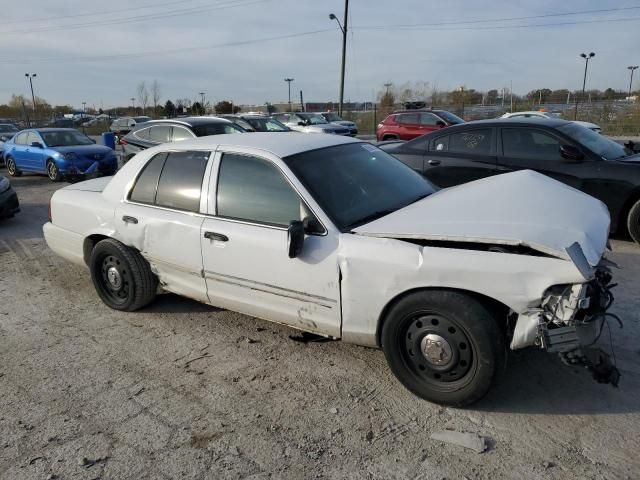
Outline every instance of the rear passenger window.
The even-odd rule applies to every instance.
[[[140,203],[153,204],[155,200],[156,193],[159,177],[167,155],[166,153],[161,153],[154,156],[146,165],[138,177],[129,197],[131,201]]]
[[[488,155],[491,150],[492,129],[478,129],[449,135],[449,140],[448,151],[451,152],[471,154],[481,154]]]
[[[143,128],[145,129],[141,129],[134,132],[134,136],[138,138],[138,139],[147,140],[149,139],[149,128]]]
[[[154,126],[148,129],[149,131],[149,139],[154,142],[159,143],[166,143],[170,141],[171,127],[166,125],[162,125],[160,126]]]
[[[191,139],[195,138],[195,135],[185,128],[176,126],[173,127],[173,132],[172,141],[179,141]]]
[[[398,115],[397,120],[398,123],[403,124],[420,124],[419,120],[420,116],[418,113],[413,113],[409,114],[404,114]]]
[[[432,150],[440,152],[444,152],[448,151],[449,137],[450,136],[445,136],[435,139],[434,141]]]
[[[159,206],[195,212],[199,211],[202,184],[205,170],[211,152],[188,151],[184,152],[173,152],[169,153],[162,170],[158,184],[155,204]]]

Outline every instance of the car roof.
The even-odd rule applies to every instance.
[[[199,125],[209,124],[214,123],[231,123],[230,121],[224,118],[213,116],[202,116],[200,117],[184,117],[169,119],[165,119],[153,120],[143,123],[147,127],[154,124],[168,123],[173,124],[180,124],[191,127]]]
[[[555,128],[572,123],[564,119],[547,118],[538,118],[533,120],[528,118],[500,118],[498,119],[477,120],[455,125],[449,127],[445,130],[437,130],[438,133],[449,131],[452,129],[466,128],[470,128],[478,125],[491,127],[496,126],[507,126],[515,124],[529,126],[536,126],[534,127],[545,126]]]
[[[247,147],[269,152],[281,158],[312,150],[352,143],[362,143],[362,141],[345,136],[325,134],[305,134],[297,132],[257,132],[248,134],[239,133],[233,134],[224,134],[197,138],[192,140],[185,140],[175,143],[168,144],[172,148],[177,147],[181,149],[198,148],[216,148],[220,146]]]
[[[20,132],[21,133],[26,132],[33,131],[41,133],[51,132],[64,131],[73,131],[78,132],[78,130],[74,128],[61,128],[51,127],[48,127],[44,128],[36,128],[26,129]]]
[[[450,113],[448,111],[440,109],[435,109],[423,108],[421,109],[420,109],[398,110],[393,112],[389,115],[397,114],[410,113],[434,113],[438,114],[444,112]]]

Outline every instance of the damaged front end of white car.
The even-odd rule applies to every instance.
[[[618,316],[607,311],[615,300],[611,290],[616,284],[612,283],[611,267],[616,265],[604,259],[589,273],[592,278],[589,282],[583,283],[553,286],[546,291],[539,308],[533,308],[516,316],[510,347],[513,350],[536,345],[550,353],[557,353],[563,362],[569,365],[580,365],[586,367],[597,382],[618,386],[620,374],[609,354],[596,345],[608,321],[613,320],[622,328],[622,323]],[[578,243],[571,246],[575,256],[581,253]]]

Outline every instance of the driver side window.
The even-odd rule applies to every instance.
[[[308,225],[319,225],[310,212],[306,205],[276,166],[269,162],[252,156],[229,153],[225,153],[222,157],[219,170],[217,190],[217,204],[216,208],[217,216],[227,218],[280,227],[287,227],[292,220],[305,220]]]

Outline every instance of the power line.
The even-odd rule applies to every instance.
[[[149,56],[163,55],[213,49],[228,47],[240,46],[271,41],[308,36],[328,32],[335,32],[334,28],[305,32],[248,40],[232,42],[196,47],[187,47],[175,49],[167,49],[151,51],[132,53],[105,55],[96,55],[72,57],[44,57],[21,60],[14,60],[0,59],[0,65],[14,65],[71,62],[81,61],[83,62],[99,60],[113,60],[129,58],[139,58]]]
[[[123,19],[112,19],[89,22],[48,27],[31,28],[19,30],[0,31],[0,34],[26,34],[69,30],[100,26],[114,25],[118,25],[158,19],[171,18],[178,16],[197,14],[209,11],[225,9],[251,5],[271,0],[255,0],[243,3],[234,3],[241,0],[231,0],[230,4],[218,4],[211,6],[200,6],[190,8],[136,16]]]
[[[22,20],[2,21],[3,25],[24,24],[26,23],[31,24],[39,22],[53,21],[65,19],[99,15],[112,14],[122,15],[122,11],[117,11],[113,9],[107,10],[90,12],[86,13],[74,14],[52,17],[30,19],[28,20]],[[195,0],[174,0],[174,1],[163,3],[155,3],[132,7],[127,6],[127,13],[132,11],[150,8],[156,8],[170,5],[186,3],[191,3]]]
[[[565,16],[582,15],[596,13],[607,13],[623,11],[636,10],[640,9],[640,6],[603,9],[587,10],[570,12],[545,14],[530,16],[514,17],[491,19],[456,21],[431,23],[409,24],[383,25],[363,26],[353,27],[361,30],[372,29],[409,28],[431,26],[439,26],[458,25],[484,23],[491,23],[534,19]]]
[[[474,27],[473,26],[465,27],[455,27],[435,28],[425,29],[431,31],[449,31],[472,30],[480,31],[485,30],[500,30],[526,28],[551,27],[558,26],[575,25],[601,23],[622,22],[635,21],[640,20],[640,17],[627,17],[625,18],[589,20],[566,22],[547,23],[535,24],[511,25],[480,26]],[[388,28],[401,28],[396,26],[391,26]],[[352,27],[355,29],[363,29],[360,27]],[[414,30],[418,30],[418,28],[413,28]]]

